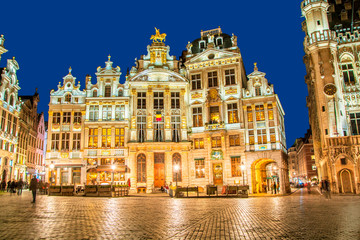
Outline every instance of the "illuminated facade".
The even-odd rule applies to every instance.
[[[359,82],[359,57],[358,53],[360,46],[359,34],[360,32],[359,2],[327,0],[304,0],[301,5],[302,13],[305,18],[302,27],[306,34],[304,45],[305,54],[304,61],[307,72],[305,79],[309,94],[307,101],[310,124],[312,129],[315,158],[320,180],[329,179],[333,193],[360,193],[360,172],[359,157],[360,129],[359,122],[360,114],[359,95],[360,91]]]

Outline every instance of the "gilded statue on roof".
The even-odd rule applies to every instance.
[[[153,42],[162,42],[164,41],[165,43],[165,39],[167,35],[165,34],[167,33],[164,33],[160,34],[159,28],[158,30],[155,26],[156,34],[151,36],[150,40],[153,40]]]

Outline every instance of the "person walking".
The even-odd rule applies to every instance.
[[[6,181],[3,179],[1,183],[1,189],[4,193],[6,186]]]
[[[10,190],[11,181],[10,179],[7,183],[7,192],[11,191]]]
[[[22,191],[24,183],[22,179],[20,179],[17,185],[18,192],[16,193],[19,195],[23,194],[22,193]]]
[[[275,181],[273,185],[274,190],[274,194],[277,194],[277,185]]]
[[[10,195],[13,195],[13,193],[16,193],[16,182],[14,178],[10,185]]]
[[[36,176],[35,174],[31,180],[30,185],[29,191],[30,190],[32,191],[33,199],[32,203],[35,203],[36,199],[36,192],[38,187],[38,183],[36,177]]]

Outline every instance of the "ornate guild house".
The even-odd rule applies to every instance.
[[[170,54],[170,47],[165,44],[165,34],[156,29],[156,34],[150,37],[153,41],[147,48],[147,53],[139,58],[128,73],[124,84],[120,84],[120,67],[113,67],[109,57],[104,68],[99,67],[96,72],[97,84],[91,84],[91,77],[87,75],[85,90],[80,90],[80,85],[75,86],[75,79],[70,72],[58,86],[58,90],[51,92],[47,150],[48,179],[54,184],[130,184],[133,192],[152,192],[164,185],[197,186],[204,188],[209,184],[220,186],[228,184],[249,184],[251,193],[270,193],[275,182],[281,194],[290,191],[289,185],[284,122],[284,112],[278,97],[274,92],[274,88],[265,77],[265,73],[259,71],[256,63],[252,74],[246,75],[236,36],[223,33],[220,27],[209,31],[201,31],[201,37],[189,43],[179,60]]]

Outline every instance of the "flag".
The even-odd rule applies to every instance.
[[[155,118],[156,116],[156,121],[161,121],[162,120],[162,116],[161,111],[156,111],[156,115]]]

